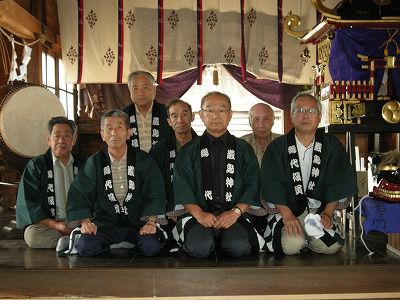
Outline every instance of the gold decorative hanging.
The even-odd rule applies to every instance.
[[[388,29],[388,33],[389,37],[388,40],[383,43],[379,48],[385,47],[384,50],[384,61],[386,62],[385,67],[386,69],[396,68],[396,56],[400,54],[400,50],[397,41],[393,38],[399,33],[399,29],[396,29],[392,35],[389,31]],[[388,48],[388,46],[392,43],[394,43],[396,47],[396,55],[389,55]]]

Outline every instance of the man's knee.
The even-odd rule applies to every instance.
[[[55,230],[48,228],[44,226],[34,224],[27,227],[24,232],[24,239],[27,245],[31,248],[40,248],[42,249],[55,248],[58,240],[62,235]]]
[[[300,236],[289,236],[285,235],[287,236],[282,236],[281,242],[282,244],[282,249],[285,255],[292,255],[300,253],[301,249],[303,249],[303,248],[305,244],[304,238]]]
[[[250,255],[251,251],[251,246],[248,240],[231,239],[228,241],[223,241],[225,242],[221,245],[224,252],[228,255],[234,257],[239,257],[246,256]]]
[[[153,256],[159,253],[161,247],[160,243],[158,239],[155,235],[149,235],[147,236],[142,236],[139,242],[138,241],[138,245],[141,251],[144,256]]]
[[[79,255],[85,257],[92,257],[107,251],[109,248],[104,248],[101,244],[97,242],[93,235],[88,235],[82,234],[80,238],[76,241],[76,248],[78,252]]]
[[[203,242],[199,241],[195,241],[189,242],[190,241],[185,241],[184,245],[184,249],[186,253],[193,257],[198,258],[205,258],[211,255],[211,254],[215,249],[215,242],[212,240],[207,240]]]
[[[250,255],[251,251],[251,246],[248,234],[245,228],[238,224],[235,225],[228,229],[224,231],[222,235],[221,246],[222,250],[228,255],[234,257],[239,257],[246,256]]]
[[[196,224],[189,230],[185,237],[184,248],[185,252],[191,256],[197,258],[204,258],[210,256],[215,249],[215,241],[211,229],[204,228],[201,224]]]
[[[27,228],[24,233],[24,239],[26,244],[31,248],[52,248],[50,247],[42,247],[45,245],[42,245],[42,244],[37,237],[37,234],[33,231],[32,231]]]
[[[308,248],[314,252],[322,254],[334,254],[338,252],[341,249],[342,245],[341,245],[337,242],[329,246],[327,246],[324,242],[319,239],[315,239],[310,242]]]

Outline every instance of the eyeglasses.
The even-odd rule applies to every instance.
[[[297,114],[304,114],[306,113],[314,115],[318,114],[318,110],[315,108],[296,108],[295,110],[294,108],[294,113]]]
[[[230,109],[222,108],[218,109],[200,109],[208,116],[210,116],[216,114],[214,115],[219,115],[224,114],[230,111]]]

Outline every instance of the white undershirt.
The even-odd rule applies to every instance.
[[[311,170],[312,162],[313,146],[314,148],[315,137],[311,144],[307,147],[304,146],[298,139],[296,135],[295,136],[296,144],[298,152],[301,172],[302,179],[303,183],[303,189],[305,194],[309,180]],[[309,207],[312,208],[316,208],[320,207],[321,203],[320,201],[312,198],[308,198],[309,202]]]
[[[53,167],[54,173],[55,196],[56,200],[56,219],[64,220],[66,217],[66,210],[67,196],[69,188],[74,178],[73,167],[74,159],[71,154],[68,162],[66,167],[52,152]]]

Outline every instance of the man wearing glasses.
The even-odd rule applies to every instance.
[[[325,134],[322,129],[317,129],[321,119],[321,102],[312,95],[303,93],[295,96],[291,104],[291,120],[294,128],[287,134],[271,142],[264,155],[261,168],[261,196],[268,203],[276,206],[277,213],[269,215],[267,219],[268,226],[264,235],[268,250],[274,252],[282,252],[288,255],[299,253],[306,246],[314,252],[328,254],[336,253],[344,243],[334,218],[335,211],[338,206],[344,206],[347,199],[357,192],[356,174],[340,141],[331,134]]]
[[[227,129],[229,123],[232,117],[231,102],[228,96],[219,92],[211,92],[202,97],[200,116],[207,129],[202,136],[193,140],[184,146],[175,162],[173,184],[175,192],[175,205],[183,205],[186,213],[178,217],[178,223],[173,233],[176,240],[190,256],[200,258],[207,257],[215,253],[225,254],[234,257],[246,256],[253,252],[258,252],[263,243],[262,237],[258,236],[248,218],[246,213],[251,206],[259,206],[259,169],[257,159],[251,146],[246,142],[231,135]]]

